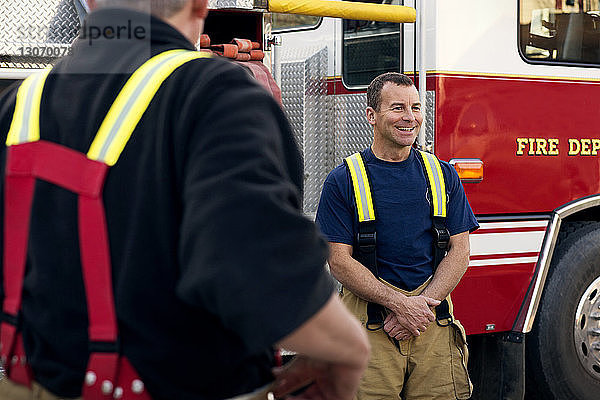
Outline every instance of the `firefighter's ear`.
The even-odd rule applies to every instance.
[[[208,13],[208,0],[191,0],[192,2],[192,11],[197,18],[204,19],[207,17]]]
[[[87,4],[90,10],[92,10],[96,9],[96,0],[87,0]]]
[[[372,107],[368,107],[367,106],[366,111],[367,120],[369,124],[374,126],[376,124],[375,111]]]

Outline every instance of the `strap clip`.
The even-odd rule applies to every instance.
[[[376,247],[376,236],[375,221],[364,221],[359,223],[359,227],[357,235],[357,244],[360,252],[364,254],[365,253],[371,253],[375,251]]]
[[[439,305],[435,307],[436,315],[436,322],[438,326],[443,327],[450,326],[454,321],[453,317],[449,310],[449,303],[445,298]]]
[[[364,246],[374,246],[376,243],[376,232],[363,232],[358,234],[358,239],[359,245]]]
[[[374,250],[376,245],[376,232],[372,232],[364,233],[364,232],[358,234],[358,247],[359,245],[361,251],[366,252],[370,252]]]
[[[365,326],[367,330],[372,331],[376,331],[382,329],[384,325],[384,321],[386,316],[386,312],[384,307],[380,304],[371,302],[368,302],[367,307],[367,321]]]
[[[441,249],[447,249],[449,245],[450,237],[450,235],[448,229],[444,227],[442,228],[435,226],[434,225],[433,231],[435,243],[436,246]]]

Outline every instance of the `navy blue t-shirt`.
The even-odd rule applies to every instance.
[[[389,162],[377,158],[369,148],[362,152],[370,180],[376,219],[377,243],[377,259],[380,278],[402,289],[413,290],[425,282],[432,273],[432,249],[433,243],[431,209],[427,195],[427,182],[420,161],[413,148],[407,160],[400,162]],[[342,164],[330,172],[324,184],[317,212],[316,221],[329,242],[354,245],[358,228],[358,219],[350,176],[346,166]],[[456,171],[446,162],[440,161],[445,178],[448,196],[447,227],[451,235],[474,230],[479,226],[469,204]]]

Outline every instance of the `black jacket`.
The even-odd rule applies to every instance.
[[[109,170],[104,192],[116,302],[122,350],[136,368],[154,399],[208,399],[228,397],[251,390],[271,380],[272,353],[269,346],[292,331],[319,309],[332,294],[332,281],[323,268],[327,250],[314,225],[300,213],[300,192],[303,178],[299,154],[289,126],[278,104],[240,67],[220,59],[201,59],[185,64],[166,80],[142,118],[116,165]],[[79,255],[75,195],[47,182],[36,182],[23,300],[23,329],[26,351],[38,382],[60,397],[79,396],[88,356],[86,308]],[[172,48],[194,48],[181,34],[167,24],[138,12],[106,9],[89,14],[84,33],[93,28],[144,27],[146,35],[111,37],[81,37],[75,43],[72,55],[61,60],[47,79],[41,106],[41,138],[86,152],[108,109],[131,73],[151,56]],[[4,142],[13,114],[16,89],[11,90],[0,99],[0,131]],[[2,145],[0,164],[3,172],[6,151]]]

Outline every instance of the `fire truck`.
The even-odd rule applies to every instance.
[[[366,89],[371,79],[383,72],[396,71],[410,75],[418,86],[426,118],[415,145],[451,163],[458,173],[481,227],[471,235],[470,267],[453,294],[456,315],[466,328],[470,349],[469,368],[475,389],[473,399],[599,399],[600,391],[600,0],[388,0],[363,3],[349,1],[209,0],[210,13],[204,29],[214,43],[232,43],[233,38],[246,38],[259,43],[265,56],[263,61],[281,90],[281,102],[293,126],[303,156],[305,171],[304,212],[314,218],[325,175],[347,156],[369,146],[373,133],[365,117]],[[0,1],[0,90],[53,62],[68,49],[87,10],[85,0],[23,0],[18,2]]]

